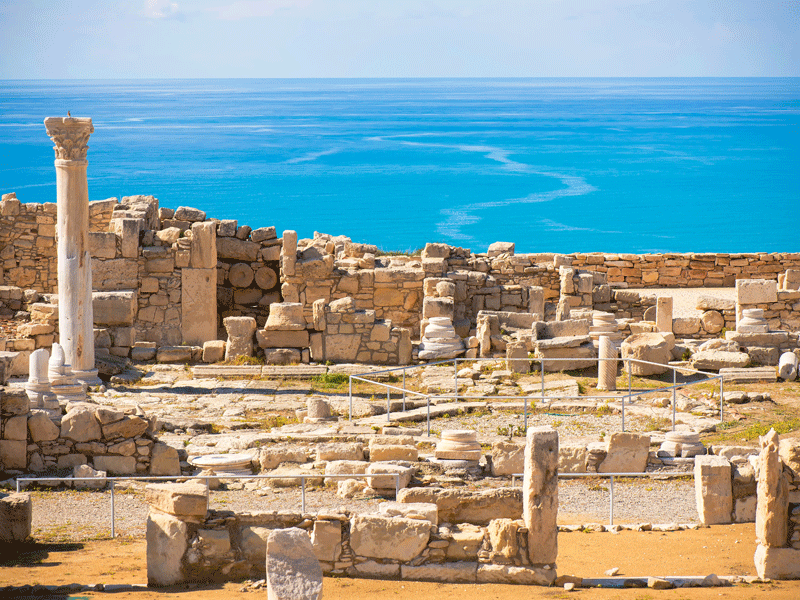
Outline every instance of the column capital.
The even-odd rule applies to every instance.
[[[53,140],[56,159],[80,161],[86,161],[89,137],[94,130],[91,118],[55,117],[48,117],[44,121],[48,136]]]

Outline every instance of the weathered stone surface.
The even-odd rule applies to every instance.
[[[27,467],[26,460],[27,445],[25,440],[12,440],[2,439],[0,442],[0,469],[24,469]]]
[[[558,530],[556,521],[558,508],[558,433],[550,428],[528,428],[526,442],[523,487],[522,493],[523,501],[523,519],[528,531],[528,552],[530,561],[533,565],[555,563],[557,555],[557,538]]]
[[[206,342],[217,339],[217,307],[216,268],[183,268],[181,272],[181,335],[183,343],[195,346],[201,346]]]
[[[317,446],[317,461],[336,461],[340,460],[355,461],[364,461],[364,448],[362,444],[358,443],[326,443]]]
[[[739,305],[746,304],[756,304],[777,302],[777,281],[773,280],[757,279],[736,279],[737,302]]]
[[[373,515],[363,515],[354,517],[351,521],[351,531],[350,546],[356,555],[369,558],[398,560],[405,562],[412,560],[424,550],[429,540],[431,525],[428,521],[398,517],[385,517]]]
[[[633,359],[628,363],[633,376],[643,376],[667,372],[667,364],[671,358],[671,353],[666,339],[659,333],[643,333],[632,335],[625,339],[621,346],[621,357]],[[645,364],[635,361],[643,361],[656,364]]]
[[[149,470],[150,475],[159,476],[181,475],[180,464],[180,459],[177,449],[160,442],[156,442],[153,446],[151,453],[150,469]]]
[[[438,509],[436,505],[431,503],[413,503],[391,502],[384,502],[378,505],[379,512],[383,515],[390,517],[398,516],[429,521],[433,525],[438,525]]]
[[[779,452],[780,440],[778,435],[773,429],[768,434],[760,438],[761,446],[761,451],[758,457],[756,471],[758,475],[757,491],[758,501],[756,520],[756,536],[760,544],[771,547],[781,547],[787,544],[788,498],[788,485]]]
[[[84,405],[78,405],[67,413],[62,419],[61,424],[61,437],[69,439],[75,442],[87,442],[101,439],[101,427],[95,416],[94,410]]]
[[[272,530],[267,540],[266,563],[267,600],[319,600],[322,596],[323,580],[322,571],[307,532],[297,528]]]
[[[582,444],[573,444],[571,445],[559,445],[559,464],[558,466],[559,472],[572,473],[582,473],[587,471],[587,460],[588,454],[586,446]]]
[[[241,547],[243,555],[250,563],[261,565],[266,559],[266,545],[269,535],[273,529],[271,528],[256,526],[243,526],[241,532]]]
[[[7,543],[16,543],[25,542],[31,536],[32,512],[32,505],[30,495],[26,493],[14,493],[7,495],[0,495],[0,538],[0,542]]]
[[[132,438],[143,434],[149,426],[149,421],[138,416],[132,415],[127,415],[122,420],[102,426],[103,437],[107,439],[126,438]]]
[[[770,547],[763,544],[758,544],[754,556],[754,562],[758,576],[763,579],[784,580],[800,579],[800,550],[792,548],[786,548]]]
[[[614,432],[609,438],[606,457],[598,467],[598,473],[637,473],[644,472],[646,467],[649,453],[650,435],[632,433]]]
[[[100,471],[104,471],[111,475],[132,475],[136,473],[136,458],[133,456],[96,456],[93,458],[94,468]]]
[[[3,438],[9,440],[27,440],[28,429],[27,428],[27,418],[24,414],[6,419],[3,434]]]
[[[477,583],[496,583],[526,585],[539,585],[548,586],[552,585],[556,578],[556,573],[555,569],[550,569],[486,563],[480,563],[478,566],[477,577]]]
[[[232,265],[228,273],[228,278],[231,285],[241,288],[247,288],[254,281],[254,272],[250,265],[246,263],[237,263]]]
[[[778,367],[778,376],[785,381],[792,381],[797,378],[798,370],[798,356],[793,352],[784,352],[780,357]]]
[[[269,315],[264,327],[265,330],[303,330],[307,327],[303,313],[303,305],[296,302],[271,303]]]
[[[714,311],[733,310],[735,307],[735,302],[734,300],[719,298],[705,295],[701,295],[697,300],[696,307],[698,310],[709,311]]]
[[[342,524],[338,521],[316,520],[313,527],[313,531],[311,535],[311,541],[315,555],[319,561],[335,562],[338,561],[341,555],[342,547]]]
[[[310,344],[309,332],[306,330],[257,330],[256,337],[259,347],[264,348],[307,348]]]
[[[733,500],[731,482],[731,466],[729,461],[719,456],[696,456],[694,469],[696,501],[699,519],[704,525],[730,523],[733,507]]]
[[[139,270],[137,261],[132,259],[124,258],[100,261],[96,260],[92,262],[92,283],[95,290],[107,290],[136,289],[138,286],[138,278]]]
[[[169,514],[182,517],[194,517],[205,518],[208,507],[208,488],[204,485],[191,482],[186,483],[148,484],[145,489],[145,499],[152,507]]]
[[[413,475],[414,469],[410,467],[406,467],[397,464],[382,462],[374,462],[369,464],[366,470],[366,475],[375,475],[367,480],[371,487],[381,492],[393,492],[397,489],[402,489],[408,486]]]
[[[57,439],[60,433],[59,429],[50,418],[48,414],[42,411],[32,411],[30,416],[27,421],[28,428],[32,442],[37,443],[44,441],[51,441]]]
[[[204,222],[200,223],[193,223],[191,227],[191,246],[190,244],[191,255],[189,267],[192,269],[216,269],[218,254],[217,250],[218,246],[215,224],[214,222]]]
[[[398,495],[397,500],[404,503],[431,503],[436,504],[440,522],[459,523],[472,523],[480,525],[487,525],[492,519],[499,518],[519,519],[522,513],[522,491],[518,489],[505,488],[477,491],[450,489],[437,489],[418,487],[402,489]]]
[[[102,489],[106,487],[107,483],[106,477],[107,473],[103,471],[96,470],[87,464],[81,464],[73,466],[73,476],[74,480],[72,483],[75,488],[79,488]]]
[[[203,362],[208,364],[221,362],[224,358],[226,342],[222,340],[212,340],[203,343],[203,353],[202,358]]]
[[[261,266],[255,273],[254,278],[258,287],[263,290],[271,290],[278,284],[278,276],[274,270],[267,266]]]
[[[169,586],[183,582],[184,576],[182,569],[182,558],[188,547],[188,527],[186,523],[170,515],[151,511],[148,516],[146,533],[147,543],[147,573],[149,586]]]
[[[237,238],[222,237],[216,239],[216,248],[218,257],[222,259],[243,261],[246,262],[253,262],[257,260],[258,254],[260,247],[257,243],[237,239]]]
[[[703,330],[711,334],[718,334],[724,327],[725,323],[723,315],[719,312],[714,310],[709,310],[704,313],[700,320]]]
[[[162,346],[157,349],[156,356],[157,362],[162,363],[187,363],[193,361],[195,351],[195,347],[191,346]]]
[[[137,295],[136,291],[98,291],[92,293],[93,314],[95,326],[99,325],[108,326],[125,326],[133,324],[138,310]]]
[[[251,356],[253,352],[253,335],[256,329],[256,320],[252,317],[226,317],[223,321],[228,336],[226,347],[225,357],[226,361],[231,361],[241,356]]]
[[[691,358],[691,364],[692,368],[700,370],[708,370],[717,371],[722,368],[743,368],[749,363],[750,359],[749,355],[744,352],[733,352],[714,350],[705,350],[694,354]]]
[[[522,473],[524,468],[524,445],[511,442],[500,441],[492,444],[492,455],[491,467],[493,476],[508,476]]]
[[[370,461],[374,462],[399,460],[400,461],[409,461],[414,462],[418,460],[418,452],[417,447],[405,445],[397,445],[381,444],[379,445],[370,445]]]
[[[401,579],[413,581],[430,581],[446,583],[474,583],[477,579],[477,572],[478,562],[464,561],[462,562],[432,563],[428,563],[417,566],[402,564],[400,565],[401,575]]]
[[[4,415],[23,415],[28,413],[29,409],[29,400],[27,395],[23,389],[13,389],[5,388],[0,391],[0,412]]]

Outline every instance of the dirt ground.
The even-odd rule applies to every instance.
[[[585,577],[603,577],[606,570],[619,567],[619,576],[658,576],[755,575],[753,556],[755,545],[753,524],[737,524],[677,532],[563,533],[559,535],[558,573]],[[205,600],[266,595],[266,590],[243,592],[241,583],[229,583],[222,586],[183,586],[166,590],[146,590],[146,545],[144,539],[117,539],[81,543],[31,545],[15,558],[5,554],[0,562],[0,586],[84,584],[91,586],[100,583],[110,586],[123,584],[143,586],[135,590],[82,591],[54,597],[74,599],[112,597],[116,599],[151,599],[169,597]],[[580,589],[570,592],[557,588],[504,585],[475,585],[337,578],[325,578],[324,595],[325,600],[377,598],[412,597],[416,600],[430,600],[448,598],[491,600],[516,600],[522,597],[650,600],[655,598],[674,599],[718,599],[743,600],[768,596],[772,600],[795,600],[800,597],[800,581],[748,584],[717,588],[684,588],[660,591],[648,589]],[[3,597],[23,597],[20,588]]]

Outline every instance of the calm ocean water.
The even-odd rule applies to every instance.
[[[163,207],[194,206],[217,218],[236,218],[242,224],[296,229],[302,238],[316,231],[344,235],[388,249],[413,249],[435,240],[483,251],[493,240],[516,241],[518,252],[800,251],[800,78],[786,79],[561,79],[0,81],[0,193],[14,191],[23,202],[55,201],[54,156],[42,122],[46,116],[92,116],[96,132],[90,137],[89,186],[91,200],[135,194],[155,194]]]

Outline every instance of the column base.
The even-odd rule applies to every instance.
[[[103,384],[103,382],[98,376],[98,369],[84,370],[82,371],[73,369],[73,373],[78,381],[79,381],[87,386],[98,386]]]

